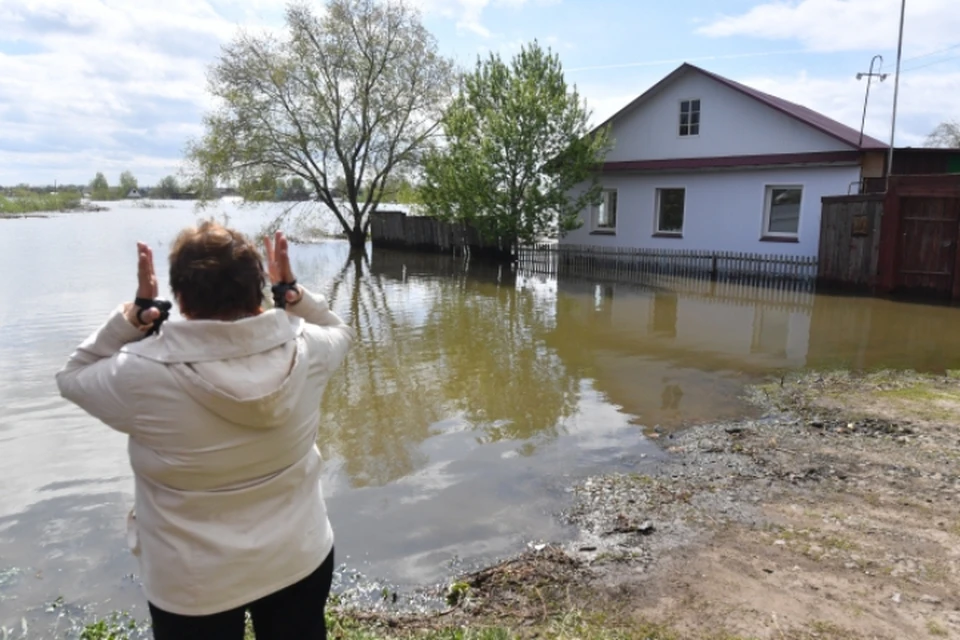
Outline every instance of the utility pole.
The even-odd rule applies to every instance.
[[[883,60],[882,55],[876,55],[872,58],[868,73],[858,73],[856,77],[860,81],[863,77],[867,77],[867,84],[863,109],[862,122],[860,130],[859,144],[862,148],[867,109],[870,92],[871,81],[874,77],[878,77],[881,82],[887,78],[887,74],[879,73],[879,68],[882,68]],[[877,72],[874,72],[874,64],[879,60],[879,67]]]
[[[905,10],[906,0],[901,0],[901,8],[899,30],[897,58],[896,67],[895,82],[891,128],[891,132],[887,172],[887,184],[889,189],[889,180],[892,172],[896,122],[901,65],[903,42],[903,36],[905,16]]]

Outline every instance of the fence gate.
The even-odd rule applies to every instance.
[[[925,291],[937,296],[952,296],[956,274],[958,234],[960,236],[960,198],[938,197],[903,197],[900,202],[900,214],[899,265],[896,284],[898,289]]]
[[[879,290],[886,293],[910,293],[947,298],[960,301],[960,202],[960,175],[890,176],[884,202],[878,263]]]

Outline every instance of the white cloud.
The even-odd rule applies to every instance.
[[[281,29],[287,0],[19,0],[0,0],[0,158],[0,185],[47,180],[52,173],[62,182],[87,182],[98,169],[113,175],[128,167],[146,185],[175,170],[187,139],[199,133],[201,116],[212,104],[206,90],[206,69],[239,28],[273,31]],[[493,35],[482,23],[483,13],[491,6],[518,7],[528,2],[541,4],[555,0],[415,0],[425,13],[446,16],[464,29],[487,36]]]
[[[434,13],[456,21],[457,30],[471,32],[485,38],[494,37],[494,33],[484,25],[481,19],[484,12],[488,7],[502,6],[516,9],[528,4],[547,5],[558,3],[562,0],[413,0],[414,4],[420,8],[426,13]]]
[[[796,40],[814,51],[891,50],[897,46],[901,1],[897,0],[775,0],[761,3],[742,14],[721,16],[696,30],[700,34],[717,37],[744,36],[770,40]],[[914,54],[922,54],[956,43],[960,27],[960,11],[955,0],[910,0],[907,4],[904,34],[905,50]]]
[[[187,137],[198,132],[201,112],[209,105],[205,79],[206,67],[218,53],[220,45],[234,34],[237,24],[221,16],[208,2],[188,0],[141,0],[137,3],[108,0],[3,0],[0,12],[0,67],[4,70],[0,93],[0,149],[5,161],[0,164],[0,183],[43,181],[53,173],[62,182],[86,182],[98,169],[113,175],[128,167],[146,184],[177,168],[172,159],[179,157]],[[23,43],[30,44],[26,53],[16,48]]]
[[[920,72],[902,75],[898,105],[896,146],[920,146],[937,123],[956,113],[956,105],[960,97],[960,71],[948,73]],[[860,128],[866,82],[845,78],[814,78],[805,73],[787,76],[743,78],[738,80],[750,86],[816,110],[854,128]],[[872,84],[865,129],[865,133],[889,142],[894,90],[892,78],[888,78],[885,82]]]

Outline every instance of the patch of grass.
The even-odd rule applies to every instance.
[[[132,640],[146,637],[146,623],[139,622],[127,614],[116,612],[105,618],[96,620],[85,625],[80,633],[79,640]]]
[[[942,637],[946,637],[950,634],[945,628],[936,621],[931,620],[927,622],[927,629],[929,633],[933,636]]]
[[[81,194],[77,192],[66,192],[46,194],[41,194],[28,191],[19,191],[12,197],[0,196],[0,215],[11,215],[31,213],[62,211],[79,207],[81,200]]]
[[[361,622],[347,614],[331,611],[327,613],[328,636],[333,640],[526,640],[530,638],[549,640],[755,640],[748,637],[722,632],[693,636],[682,634],[668,626],[647,622],[633,622],[623,626],[601,614],[589,614],[576,609],[535,624],[523,624],[519,630],[500,625],[487,625],[481,621],[463,622],[435,628],[411,626],[389,626],[384,623]],[[125,614],[116,613],[90,623],[83,629],[80,640],[140,640],[147,637],[146,626],[133,620]],[[251,619],[247,614],[245,640],[255,640]]]
[[[841,536],[828,536],[819,541],[821,545],[827,548],[834,549],[840,551],[854,551],[859,549],[859,546],[854,542]]]
[[[878,391],[877,395],[881,397],[893,399],[899,399],[911,401],[932,401],[946,397],[952,399],[956,399],[956,396],[931,388],[927,385],[918,384],[905,387]]]
[[[922,567],[922,574],[925,579],[937,584],[939,584],[947,582],[950,576],[949,569],[946,565],[936,564],[924,564]]]
[[[446,597],[447,604],[451,606],[456,606],[462,603],[467,597],[470,591],[470,585],[465,582],[456,582],[451,584],[447,592]]]

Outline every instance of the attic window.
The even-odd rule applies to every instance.
[[[679,134],[681,137],[694,136],[698,136],[700,127],[700,99],[691,99],[680,101],[680,113]]]

